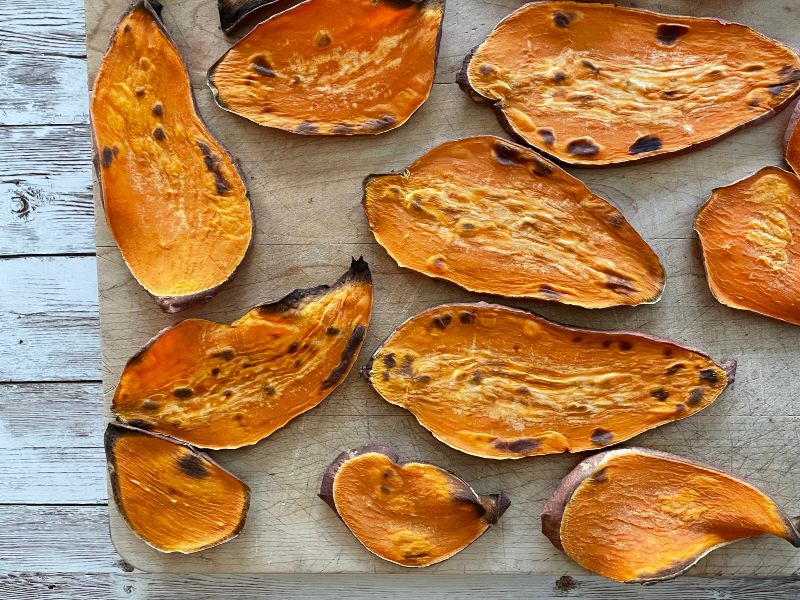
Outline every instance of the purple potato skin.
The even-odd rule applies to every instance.
[[[495,525],[510,506],[510,499],[502,492],[496,494],[482,495],[477,494],[464,480],[450,471],[434,465],[429,465],[440,469],[452,477],[454,486],[458,487],[457,500],[473,504],[478,510],[482,511],[481,519],[489,525]],[[399,466],[418,461],[409,461],[401,462],[396,451],[386,445],[378,444],[369,444],[359,448],[343,452],[329,465],[324,473],[318,496],[336,512],[341,518],[335,505],[333,492],[335,477],[340,467],[347,461],[359,456],[370,453],[382,454]]]
[[[740,478],[724,470],[673,454],[640,447],[625,447],[600,452],[585,459],[565,476],[554,493],[544,504],[541,515],[542,532],[558,550],[564,551],[560,533],[563,516],[567,506],[574,493],[581,484],[595,473],[597,469],[606,459],[622,453],[634,453],[673,460],[718,472],[740,480]],[[648,584],[672,579],[682,574],[700,560],[705,554],[678,564],[672,565],[651,577],[630,582]],[[800,532],[798,528],[800,517],[792,519],[783,515],[789,531],[788,540],[794,547],[800,547]]]

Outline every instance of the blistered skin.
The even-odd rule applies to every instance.
[[[593,308],[639,304],[658,300],[664,283],[664,271],[655,253],[614,207],[592,193],[584,184],[530,150],[490,135],[443,143],[420,158],[403,173],[370,177],[365,187],[364,208],[375,238],[400,265],[434,277],[446,279],[472,291],[546,300]]]
[[[619,581],[649,581],[670,578],[684,571],[713,549],[738,540],[766,533],[781,537],[795,544],[800,543],[795,532],[784,514],[769,497],[750,485],[728,474],[674,457],[664,456],[634,449],[611,452],[593,469],[571,495],[564,511],[560,531],[560,538],[564,551],[575,561],[591,571]]]
[[[323,400],[344,380],[358,355],[369,322],[372,302],[372,287],[366,263],[356,260],[352,269],[334,286],[297,291],[278,302],[256,307],[231,325],[190,318],[164,331],[127,363],[115,392],[112,409],[125,423],[166,434],[203,448],[235,448],[256,443]]]
[[[770,115],[787,104],[800,88],[800,58],[792,50],[743,26],[711,19],[673,16],[603,4],[571,2],[538,2],[527,4],[500,23],[466,63],[461,83],[476,97],[494,103],[511,130],[533,146],[569,164],[600,165],[627,162],[683,150],[711,140]]]
[[[420,2],[401,0],[309,0],[263,22],[229,50],[209,71],[208,80],[219,106],[260,124],[301,134],[338,135],[376,134],[401,126],[426,100],[433,83],[439,35],[445,0],[424,0]]]
[[[524,311],[488,303],[443,305],[421,313],[402,324],[376,352],[366,372],[371,384],[385,400],[409,410],[425,428],[446,444],[471,455],[497,459],[514,459],[533,455],[590,450],[622,442],[644,431],[692,415],[712,403],[728,384],[733,365],[720,366],[705,355],[670,342],[632,333],[576,329],[556,324]]]
[[[173,440],[141,431],[111,424],[106,431],[106,450],[113,493],[120,512],[134,532],[150,545],[163,552],[191,553],[220,544],[236,536],[242,528],[249,505],[250,493],[248,487],[205,455]]]
[[[446,471],[432,465],[413,462],[399,465],[383,454],[373,452],[361,455],[344,462],[336,474],[333,487],[333,497],[336,509],[343,521],[361,543],[369,550],[380,557],[403,566],[416,567],[427,566],[449,558],[470,544],[488,529],[489,523],[482,519],[484,512],[475,495],[463,481]]]
[[[203,124],[194,109],[189,80],[181,56],[146,3],[139,3],[120,21],[95,82],[91,100],[91,117],[97,153],[97,165],[107,223],[132,274],[151,295],[162,298],[174,298],[207,292],[227,281],[244,257],[251,240],[253,225],[245,185],[230,156]]]
[[[700,237],[709,285],[714,296],[725,305],[758,313],[795,324],[800,324],[800,180],[796,175],[774,167],[767,167],[737,183],[714,190],[710,199],[699,211],[695,223],[695,229]]]

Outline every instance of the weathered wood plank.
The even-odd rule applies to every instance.
[[[0,127],[0,208],[0,226],[4,234],[0,237],[0,256],[28,254],[94,253],[93,217],[93,202],[91,192],[91,146],[88,126],[83,126]]]
[[[3,41],[0,50],[0,86],[3,90],[3,101],[0,105],[0,125],[76,124],[86,122],[87,117],[85,77],[86,73],[83,4],[82,0],[54,0],[50,2],[32,2],[28,0],[6,0],[0,4],[0,31]]]
[[[552,600],[566,597],[587,600],[764,600],[795,600],[800,594],[800,580],[784,578],[740,579],[719,579],[703,578],[683,579],[650,587],[619,584],[593,577],[498,576],[492,579],[467,575],[405,578],[400,586],[397,576],[362,575],[358,576],[310,575],[304,577],[244,575],[230,576],[145,574],[136,572],[115,574],[31,573],[11,573],[0,576],[0,587],[9,597],[18,600],[45,600],[69,598],[75,600],[144,600],[152,598],[169,598],[173,600],[209,599],[244,600],[252,599],[303,600],[318,598],[329,600],[365,600],[379,597],[383,600],[406,600],[410,597],[456,600],[471,597],[487,600]]]
[[[0,309],[0,382],[94,380],[99,379],[99,346],[95,259],[91,257],[26,257],[28,258],[0,259]]]

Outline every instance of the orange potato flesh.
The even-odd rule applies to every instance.
[[[260,124],[302,134],[339,135],[376,134],[401,126],[427,99],[433,82],[439,34],[444,8],[444,0],[423,0],[419,2],[400,0],[308,0],[261,23],[230,49],[209,71],[208,80],[219,106]]]
[[[728,372],[705,355],[670,342],[638,334],[577,329],[556,324],[525,311],[480,303],[445,305],[428,310],[403,323],[376,352],[366,372],[371,384],[385,400],[411,411],[424,428],[446,444],[471,455],[497,459],[512,459],[533,455],[590,450],[622,442],[644,431],[691,415],[711,404],[730,382]]]
[[[97,153],[97,165],[107,223],[132,274],[149,293],[158,298],[185,297],[210,291],[229,279],[246,254],[252,235],[252,219],[245,185],[230,156],[205,127],[195,111],[188,75],[181,57],[147,2],[140,2],[120,21],[95,82],[91,100],[91,117]]]
[[[674,16],[604,4],[572,2],[539,2],[527,4],[501,22],[473,54],[460,80],[472,95],[496,104],[510,130],[538,149],[570,164],[600,165],[626,162],[683,150],[718,138],[744,125],[769,116],[788,103],[800,88],[800,58],[790,49],[743,26],[711,19]]]
[[[800,172],[800,106],[796,105],[790,123],[787,133],[786,148],[786,161],[795,173]]]
[[[795,175],[774,167],[767,167],[737,183],[714,190],[710,199],[699,211],[695,223],[701,242],[709,285],[714,296],[725,305],[758,313],[795,324],[800,324],[800,221],[800,179]]]
[[[249,505],[250,493],[246,485],[213,461],[209,457],[173,440],[134,429],[110,424],[106,434],[106,450],[114,497],[119,510],[134,532],[150,545],[163,552],[191,553],[220,544],[236,536],[242,528]]]
[[[420,158],[403,173],[370,177],[365,187],[364,206],[370,226],[377,240],[400,265],[434,277],[446,279],[472,291],[509,296],[537,298],[592,308],[641,304],[659,299],[665,276],[658,257],[618,211],[572,176],[529,150],[496,137],[484,136],[443,143]]]
[[[235,448],[256,443],[326,398],[346,376],[357,356],[369,322],[372,302],[372,287],[366,262],[359,260],[337,284],[293,293],[281,301],[255,308],[230,325],[197,319],[185,320],[163,332],[128,362],[115,392],[112,409],[124,422],[171,436],[203,448]]]
[[[785,516],[769,497],[745,482],[713,469],[683,461],[628,449],[611,453],[576,489],[566,505],[560,531],[564,551],[575,561],[591,571],[619,581],[644,581],[668,578],[681,573],[714,548],[745,538],[767,533],[792,541],[797,539]]]
[[[333,495],[336,509],[343,521],[361,543],[369,550],[380,557],[403,566],[416,567],[427,566],[446,559],[460,551],[481,535],[490,525],[481,519],[482,513],[480,506],[463,500],[463,483],[451,474],[433,465],[418,463],[395,464],[389,457],[379,453],[367,453],[348,460],[339,469],[334,480]]]

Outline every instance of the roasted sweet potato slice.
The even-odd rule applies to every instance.
[[[425,428],[445,444],[474,456],[497,459],[514,459],[533,455],[590,450],[622,442],[649,429],[689,416],[710,405],[734,378],[735,362],[716,363],[704,354],[669,341],[634,333],[579,329],[560,325],[528,312],[490,303],[440,305],[413,317],[396,329],[375,353],[363,372],[373,387],[387,401],[409,410]]]
[[[231,48],[209,71],[208,81],[219,106],[259,124],[301,134],[332,135],[378,134],[399,127],[425,102],[432,87],[445,0],[308,0],[261,23]]]
[[[183,443],[166,436],[148,433],[139,429],[113,423],[106,426],[105,445],[108,469],[114,500],[121,514],[134,532],[152,547],[163,552],[192,553],[221,544],[237,536],[243,527],[249,506],[250,492],[249,487],[204,454]]]
[[[446,560],[471,544],[502,516],[511,503],[504,493],[480,496],[462,478],[437,466],[419,462],[400,462],[396,453],[385,446],[371,445],[341,453],[325,471],[319,496],[333,508],[358,540],[372,553],[388,561],[407,567],[424,567]]]
[[[766,167],[748,178],[728,186],[715,189],[707,203],[698,211],[694,226],[700,238],[709,285],[713,294],[721,303],[734,308],[748,310],[795,324],[800,324],[800,180],[796,175],[774,167]]]
[[[742,539],[766,533],[786,539],[796,547],[800,547],[797,519],[789,519],[769,497],[742,480],[712,467],[670,454],[639,448],[626,448],[602,452],[584,460],[566,477],[542,511],[542,530],[552,543],[585,568],[618,581],[648,583],[669,579],[681,574],[714,549]]]
[[[786,133],[786,161],[795,173],[800,173],[800,105],[796,105]]]
[[[204,126],[194,107],[188,72],[178,51],[159,20],[160,3],[146,0],[135,3],[118,25],[97,76],[91,97],[91,117],[95,146],[95,159],[107,223],[131,272],[165,311],[176,312],[195,302],[208,300],[232,275],[243,259],[252,239],[251,209],[245,185],[231,156]]]
[[[576,179],[532,151],[493,136],[483,136],[447,142],[428,152],[401,174],[370,176],[365,183],[364,204],[367,220],[377,240],[401,266],[453,282],[469,290],[508,296],[534,298],[593,308],[654,302],[661,296],[665,274],[658,257],[618,211]]]
[[[800,59],[794,51],[743,26],[713,19],[674,16],[604,4],[558,1],[528,3],[501,22],[481,45],[466,58],[459,80],[461,87],[475,99],[493,104],[507,131],[565,163],[580,165],[606,165],[630,162],[690,149],[769,117],[788,104],[800,88]]]
[[[346,377],[360,350],[370,318],[372,299],[372,283],[366,261],[355,259],[349,271],[333,285],[295,291],[278,301],[258,306],[230,325],[198,319],[188,319],[164,330],[128,361],[114,395],[112,410],[127,424],[166,434],[203,448],[235,448],[256,443],[326,398]]]

